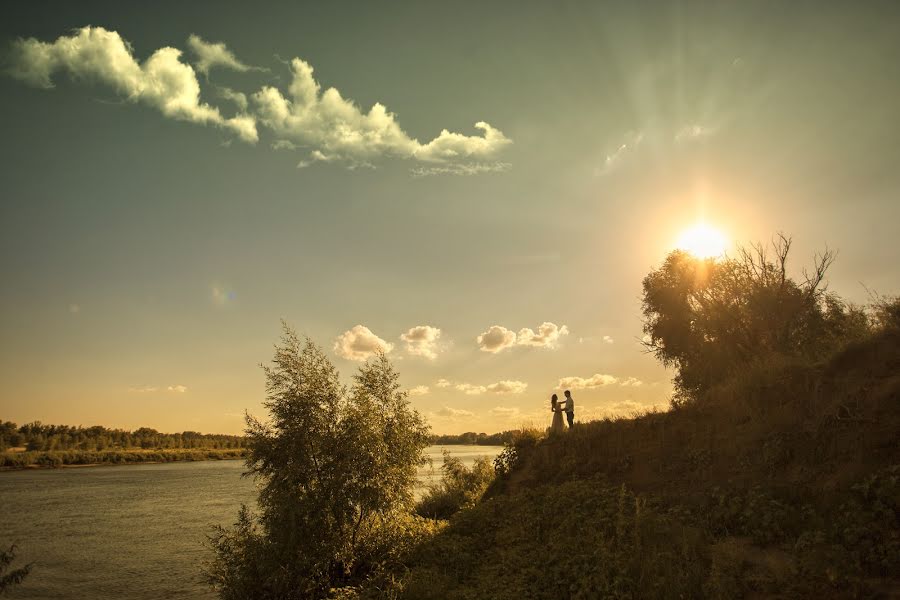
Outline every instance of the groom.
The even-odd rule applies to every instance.
[[[565,399],[565,406],[564,411],[565,411],[568,424],[568,427],[571,428],[574,426],[574,401],[569,390],[564,391]]]

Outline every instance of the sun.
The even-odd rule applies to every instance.
[[[725,254],[727,243],[727,239],[720,231],[703,223],[699,223],[691,228],[684,231],[680,236],[676,245],[677,248],[688,252],[698,258],[702,259],[719,257]]]

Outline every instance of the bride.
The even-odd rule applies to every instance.
[[[551,398],[551,410],[553,414],[552,422],[549,430],[551,434],[563,432],[565,428],[564,423],[562,407],[559,404],[557,395],[553,394]]]

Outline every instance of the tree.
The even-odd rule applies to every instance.
[[[378,547],[372,540],[392,517],[410,507],[416,468],[424,460],[422,451],[428,442],[428,429],[420,415],[410,408],[405,392],[401,392],[396,372],[383,354],[360,368],[349,391],[340,383],[338,373],[319,347],[307,338],[304,342],[287,325],[270,366],[265,367],[267,423],[247,416],[248,469],[259,481],[258,516],[243,507],[234,529],[218,529],[211,539],[216,556],[206,576],[223,598],[322,598],[332,589],[364,581],[375,568],[362,549]]]
[[[645,345],[663,364],[677,368],[675,379],[677,399],[695,398],[751,362],[775,354],[792,357],[821,358],[849,340],[864,335],[870,328],[865,313],[826,290],[825,275],[835,256],[831,250],[817,256],[812,272],[803,271],[799,282],[788,276],[787,265],[791,244],[789,237],[779,234],[768,249],[760,244],[740,249],[736,258],[698,259],[682,251],[671,252],[660,269],[650,273],[643,281],[643,304]]]

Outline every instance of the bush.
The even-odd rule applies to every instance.
[[[452,456],[445,450],[443,455],[442,480],[430,486],[416,507],[416,513],[421,516],[433,519],[447,519],[460,510],[474,506],[481,498],[494,479],[495,473],[490,459],[484,457],[477,459],[471,468],[466,468],[460,459]]]

